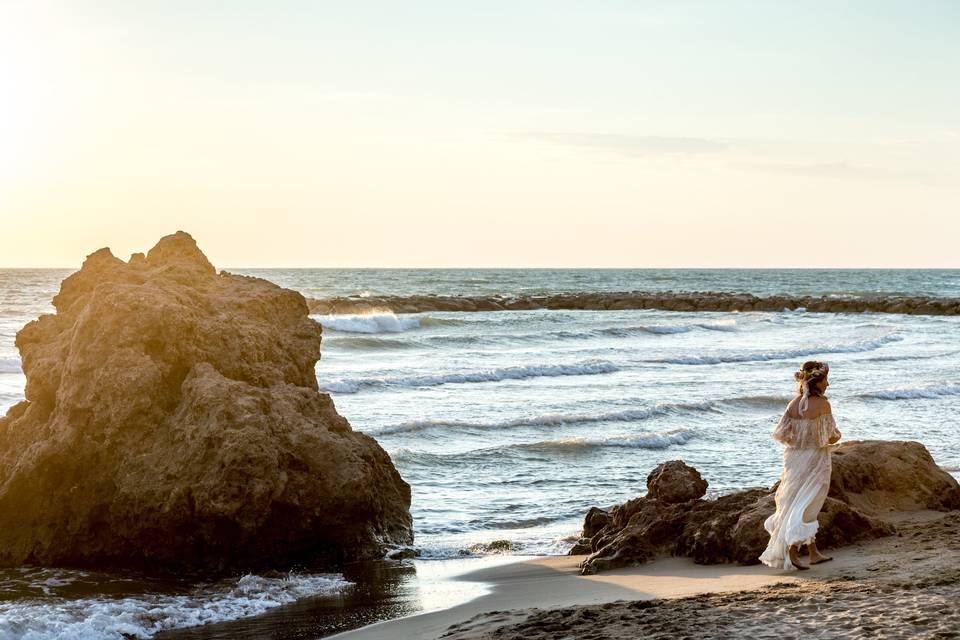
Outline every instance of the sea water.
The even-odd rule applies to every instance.
[[[487,542],[509,540],[516,554],[562,554],[571,546],[589,506],[607,507],[643,493],[647,474],[658,462],[682,458],[708,479],[710,495],[775,483],[780,471],[782,449],[769,435],[794,390],[792,374],[805,359],[825,359],[831,366],[830,400],[844,439],[905,439],[923,441],[939,464],[953,473],[960,471],[960,436],[955,427],[960,400],[960,317],[784,312],[520,311],[395,315],[385,310],[361,316],[314,316],[325,328],[317,381],[355,428],[378,439],[412,489],[415,536],[424,561],[480,557]],[[960,270],[229,270],[272,280],[311,296],[439,293],[478,295],[588,291],[709,291],[846,296],[907,295],[960,296]],[[0,637],[148,637],[160,630],[252,616],[300,600],[350,589],[349,581],[338,575],[243,576],[216,584],[170,586],[136,582],[111,591],[111,577],[26,570],[0,572]],[[0,412],[22,398],[24,379],[13,343],[16,330],[41,313],[51,312],[50,300],[69,270],[0,270]]]

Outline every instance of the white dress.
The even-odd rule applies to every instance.
[[[822,507],[829,489],[832,468],[829,444],[831,439],[840,436],[833,415],[828,413],[812,418],[795,418],[784,415],[778,424],[772,437],[786,445],[783,458],[784,466],[779,486],[775,495],[776,511],[765,521],[764,526],[771,537],[766,549],[758,559],[765,564],[778,569],[791,570],[796,569],[789,559],[788,550],[791,545],[801,545],[813,541],[818,528],[817,515]]]

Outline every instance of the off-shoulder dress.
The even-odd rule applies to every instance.
[[[789,558],[788,551],[790,546],[805,544],[814,540],[818,527],[817,515],[822,507],[829,489],[832,467],[829,445],[831,439],[840,437],[833,415],[826,413],[813,418],[795,418],[784,414],[773,433],[773,438],[786,445],[783,456],[783,470],[775,496],[776,510],[763,524],[770,536],[768,546],[758,559],[765,564],[778,569],[791,570],[795,569]]]

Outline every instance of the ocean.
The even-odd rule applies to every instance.
[[[563,554],[570,547],[590,506],[606,507],[644,493],[647,473],[661,461],[683,458],[709,481],[709,495],[774,483],[780,473],[781,447],[769,435],[794,390],[792,374],[805,359],[823,359],[831,364],[830,400],[844,439],[910,439],[924,443],[941,467],[960,475],[960,437],[955,426],[960,395],[960,317],[782,312],[557,311],[553,310],[395,315],[386,310],[362,316],[314,316],[324,327],[322,358],[316,367],[318,382],[355,429],[375,436],[412,488],[415,535],[422,556],[404,578],[429,596],[431,566],[489,561],[484,544],[507,539],[516,555]],[[204,585],[157,583],[127,576],[24,568],[0,571],[0,638],[145,638],[168,629],[248,618],[254,630],[258,615],[311,602],[343,602],[358,579],[339,574],[247,576]],[[606,291],[704,291],[845,296],[916,295],[960,297],[960,270],[531,270],[237,269],[227,271],[259,276],[314,297],[345,295],[465,294],[472,295]],[[0,270],[0,412],[21,399],[24,381],[13,339],[18,328],[39,314],[53,311],[49,302],[70,270]],[[310,632],[316,637],[351,624],[342,620],[326,628],[320,616]],[[369,621],[398,611],[374,610]]]

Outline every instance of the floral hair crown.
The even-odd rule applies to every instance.
[[[801,369],[794,374],[795,379],[799,382],[804,382],[813,378],[827,375],[829,371],[829,365],[825,362],[821,362],[814,368],[806,371]]]

